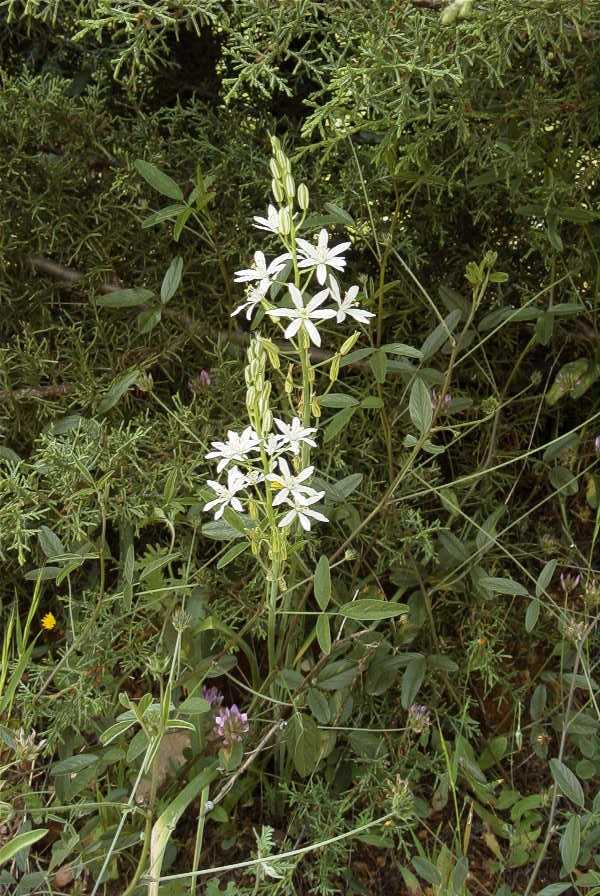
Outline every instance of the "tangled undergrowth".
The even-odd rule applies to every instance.
[[[598,700],[600,589],[599,117],[600,3],[595,0],[339,0],[107,3],[102,0],[0,1],[0,301],[0,526],[2,650],[0,665],[0,892],[62,894],[408,894],[520,896],[600,893],[600,711]]]

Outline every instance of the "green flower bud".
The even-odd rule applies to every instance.
[[[285,200],[286,196],[283,187],[279,181],[273,178],[272,183],[272,191],[276,201],[281,205]]]
[[[297,198],[299,207],[302,211],[306,211],[309,206],[309,192],[307,187],[303,182],[298,186],[297,193]]]
[[[318,419],[321,415],[321,407],[317,397],[313,397],[311,404],[311,412],[314,417]]]
[[[291,200],[295,195],[295,184],[292,176],[290,173],[286,173],[284,180],[284,184],[287,195]]]
[[[281,234],[285,236],[289,234],[291,230],[291,217],[290,212],[287,206],[280,209],[279,216],[279,230]]]

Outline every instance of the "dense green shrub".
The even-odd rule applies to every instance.
[[[598,886],[598,710],[594,684],[598,593],[598,304],[600,300],[600,2],[596,0],[272,0],[109,2],[102,0],[5,0],[0,3],[0,545],[5,652],[0,673],[0,732],[7,819],[0,840],[60,817],[53,835],[6,867],[15,878],[40,872],[31,886],[61,891],[55,872],[72,862],[78,892],[90,892],[103,867],[119,893],[148,866],[138,838],[201,772],[197,753],[167,740],[179,768],[162,770],[147,813],[123,814],[145,745],[100,741],[101,734],[145,694],[164,701],[169,675],[177,707],[210,671],[231,700],[252,708],[247,750],[260,745],[282,702],[295,708],[273,758],[267,747],[209,817],[201,868],[270,854],[362,830],[303,860],[277,864],[279,883],[261,866],[230,883],[235,892],[392,892],[401,873],[407,891],[418,893],[416,875],[440,892],[523,893],[583,871]],[[345,484],[327,495],[332,522],[302,554],[309,581],[320,554],[332,559],[334,596],[340,606],[357,595],[408,602],[407,618],[377,625],[377,643],[347,647],[332,686],[316,684],[305,698],[299,682],[326,660],[302,615],[295,624],[285,692],[268,690],[261,573],[246,553],[217,569],[220,545],[200,514],[209,442],[244,422],[246,323],[230,317],[242,294],[232,275],[258,246],[251,215],[264,214],[270,184],[271,134],[277,134],[320,215],[311,225],[348,233],[353,244],[348,273],[377,319],[363,353],[340,372],[342,397],[321,405],[326,480]],[[427,386],[441,415],[430,450],[408,465],[416,423],[410,398],[415,380]],[[167,850],[162,868],[187,873],[194,863],[194,831],[185,829]],[[318,725],[333,727],[317,764],[293,758]],[[174,258],[182,258],[183,277],[168,305],[156,298]],[[378,869],[375,850],[393,848],[394,882]],[[431,707],[431,731],[407,712],[417,698]],[[162,196],[149,172],[139,159],[173,179]],[[20,730],[46,739],[40,755],[17,739]],[[113,297],[122,288],[140,290],[129,304]],[[368,826],[393,808],[394,826]],[[57,627],[40,631],[40,619],[50,611]],[[462,849],[474,875],[465,886]],[[24,791],[22,769],[36,770]]]

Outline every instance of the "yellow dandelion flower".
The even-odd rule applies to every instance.
[[[41,623],[42,628],[49,631],[55,628],[56,624],[56,618],[50,611],[43,616]]]

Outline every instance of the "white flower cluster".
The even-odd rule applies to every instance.
[[[347,241],[329,248],[329,234],[325,228],[320,231],[316,245],[302,238],[297,238],[298,270],[316,274],[317,283],[324,288],[306,301],[302,291],[292,283],[286,284],[293,307],[273,308],[267,300],[267,295],[272,285],[279,282],[278,276],[293,258],[289,252],[281,254],[268,263],[263,252],[255,251],[253,267],[235,272],[235,282],[250,284],[244,302],[233,311],[232,317],[245,310],[245,318],[249,320],[260,305],[272,319],[285,318],[291,320],[284,331],[284,337],[292,341],[303,328],[312,344],[318,346],[322,345],[317,323],[334,318],[338,324],[343,323],[347,316],[366,326],[374,315],[357,305],[359,286],[352,286],[343,296],[333,272],[343,272],[347,263],[343,255],[350,245]],[[270,204],[266,218],[255,216],[258,228],[279,234],[281,213]],[[325,308],[321,307],[330,295],[335,307]]]
[[[320,324],[328,320],[341,324],[348,318],[366,326],[374,315],[357,305],[359,286],[352,286],[343,295],[336,277],[346,269],[345,251],[350,247],[349,241],[330,246],[330,237],[326,229],[321,229],[315,244],[296,235],[304,223],[309,201],[308,189],[302,183],[296,191],[289,162],[273,137],[274,155],[271,164],[273,192],[279,208],[269,204],[266,217],[254,216],[255,227],[278,237],[286,251],[269,261],[262,251],[255,251],[252,266],[235,272],[235,282],[247,285],[245,299],[233,312],[232,317],[243,312],[249,321],[260,307],[273,322],[285,321],[282,335],[291,342],[301,337],[293,346],[303,353],[310,344],[321,346]],[[297,520],[304,530],[310,530],[313,521],[328,521],[315,507],[325,495],[308,485],[315,467],[308,465],[308,446],[317,447],[313,437],[317,430],[309,426],[310,417],[294,417],[290,425],[272,416],[269,406],[270,384],[264,380],[264,360],[260,362],[261,340],[252,340],[245,376],[248,388],[246,401],[251,424],[240,433],[229,430],[226,441],[215,441],[205,458],[217,461],[217,473],[226,472],[226,483],[209,480],[207,484],[215,496],[204,505],[204,511],[213,511],[217,521],[228,507],[241,514],[247,500],[251,513],[260,505],[279,528],[288,527]],[[275,305],[276,288],[287,287],[287,303]],[[312,296],[307,293],[314,276],[320,289]],[[294,283],[286,281],[292,268]],[[303,377],[309,376],[303,361]],[[293,211],[296,199],[300,212]]]
[[[317,430],[303,426],[299,418],[294,417],[290,425],[275,417],[274,422],[279,431],[261,439],[252,427],[247,427],[241,434],[229,430],[226,442],[215,441],[211,443],[214,450],[207,453],[206,459],[218,459],[217,472],[221,472],[227,468],[227,484],[209,480],[207,484],[216,495],[203,506],[205,511],[214,510],[214,519],[219,520],[228,506],[241,513],[244,509],[241,498],[266,480],[276,492],[272,502],[273,507],[286,511],[277,523],[280,528],[287,527],[297,519],[306,531],[310,530],[312,520],[328,521],[326,517],[312,507],[325,496],[306,484],[314,472],[314,466],[308,466],[294,474],[291,470],[288,461],[283,455],[287,453],[298,457],[302,443],[315,447],[316,443],[312,437]],[[265,458],[269,472],[265,473],[255,466],[261,455]],[[229,466],[234,461],[243,466],[244,472],[237,465]]]

